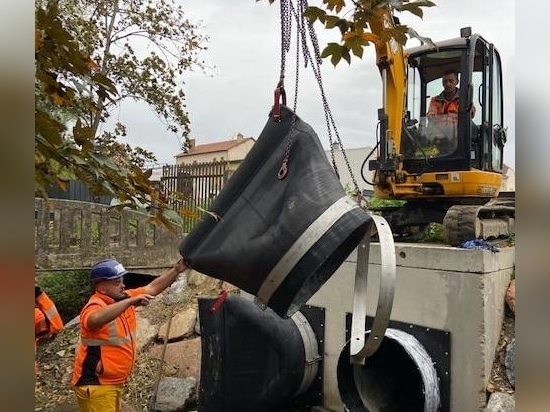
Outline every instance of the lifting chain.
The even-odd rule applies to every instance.
[[[290,50],[292,22],[293,17],[297,24],[296,55],[295,88],[293,110],[296,114],[298,94],[298,85],[300,61],[300,45],[304,60],[304,68],[310,63],[321,94],[329,141],[332,165],[338,176],[338,169],[336,164],[334,142],[332,129],[336,137],[336,141],[341,151],[358,199],[361,193],[347,156],[330,109],[323,85],[320,66],[322,62],[320,55],[318,40],[313,25],[305,19],[303,14],[308,6],[307,0],[297,0],[297,7],[295,8],[292,0],[280,0],[281,40],[281,55],[280,78],[278,86],[286,103],[286,98],[283,85],[286,66],[286,55]],[[294,123],[297,115],[294,113],[282,163],[278,177],[283,180],[288,171],[288,160],[294,134]],[[308,47],[308,33],[313,49],[313,57]]]

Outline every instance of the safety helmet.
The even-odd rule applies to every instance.
[[[122,276],[128,272],[121,263],[114,259],[106,259],[96,263],[92,268],[90,274],[90,278],[93,283],[100,280],[109,280],[116,279]]]

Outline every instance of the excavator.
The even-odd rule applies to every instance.
[[[379,129],[376,147],[367,158],[369,171],[374,171],[372,181],[375,197],[380,199],[399,200],[406,202],[380,202],[395,205],[379,209],[397,237],[407,238],[419,233],[431,223],[442,223],[448,243],[455,247],[467,240],[482,239],[488,240],[506,238],[512,235],[515,215],[515,198],[508,192],[500,194],[503,166],[503,149],[506,142],[506,129],[503,122],[503,90],[502,65],[499,53],[493,44],[467,27],[460,30],[460,37],[439,42],[425,42],[419,46],[406,49],[394,39],[376,44],[376,62],[381,75],[383,91],[383,105],[378,111]],[[430,99],[442,91],[442,75],[451,70],[458,73],[459,110],[452,120],[427,115]],[[399,23],[389,7],[378,9],[371,14],[369,21],[371,30],[375,35]],[[472,105],[476,112],[472,118]]]

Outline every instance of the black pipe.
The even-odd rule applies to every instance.
[[[250,299],[230,294],[220,308],[212,313],[212,305],[217,298],[199,298],[199,314],[201,333],[201,370],[199,394],[199,412],[264,412],[277,411],[284,407],[291,406],[293,399],[306,391],[312,384],[317,375],[317,368],[320,357],[316,350],[303,341],[317,341],[313,331],[299,311],[291,318],[283,319],[270,309],[262,310]]]

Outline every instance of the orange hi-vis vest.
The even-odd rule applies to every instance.
[[[458,90],[455,95],[449,100],[445,98],[443,93],[439,94],[439,95],[432,98],[429,106],[428,115],[436,116],[436,123],[458,123],[459,101]]]
[[[50,337],[61,331],[64,325],[61,317],[54,303],[48,295],[35,285],[35,318],[34,322],[35,330],[35,355],[36,355],[38,339],[46,337]],[[38,373],[38,365],[35,360],[35,373]]]
[[[95,311],[115,302],[111,297],[95,292],[80,313],[80,324],[81,340],[77,347],[73,374],[71,384],[75,386],[90,385],[116,385],[125,383],[132,371],[135,359],[136,349],[136,331],[137,325],[135,309],[132,305],[115,319],[97,329],[91,329],[87,327],[89,316]],[[144,288],[138,288],[124,291],[130,296],[134,296],[144,293]]]
[[[49,337],[57,333],[63,329],[63,322],[54,303],[46,293],[42,291],[35,299],[35,340],[44,337]]]

